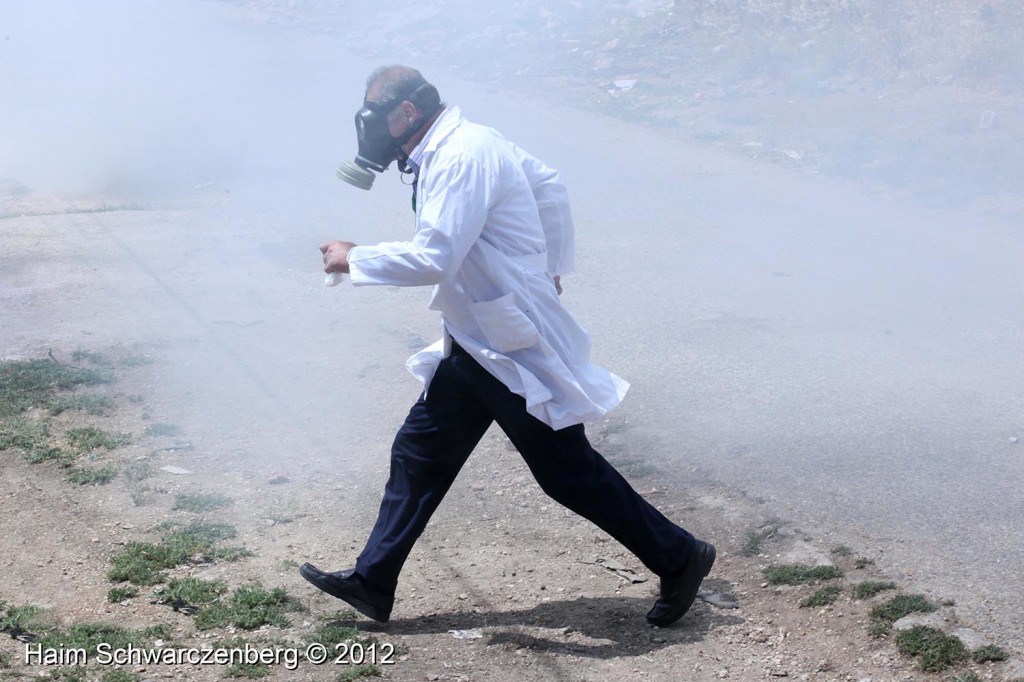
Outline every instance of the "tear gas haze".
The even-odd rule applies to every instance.
[[[84,3],[55,0],[13,1],[0,6],[3,41],[0,45],[0,75],[9,90],[0,114],[0,174],[38,189],[165,195],[204,184],[290,172],[309,173],[309,161],[337,138],[338,109],[329,94],[341,92],[338,83],[320,83],[314,86],[303,78],[300,54],[252,26],[239,22],[228,4],[209,2],[162,2],[155,0],[106,0]],[[281,64],[282,52],[298,63]]]
[[[0,354],[26,357],[52,347],[140,345],[158,359],[150,388],[153,411],[189,426],[211,472],[228,471],[241,496],[277,470],[304,484],[294,504],[326,499],[344,509],[373,507],[387,472],[388,443],[420,389],[402,367],[406,357],[440,336],[425,289],[324,287],[318,245],[332,238],[368,243],[411,238],[410,191],[393,166],[366,193],[336,179],[335,170],[358,153],[353,117],[361,105],[368,73],[381,64],[409,63],[440,89],[441,97],[559,170],[572,197],[578,255],[576,273],[564,279],[566,308],[592,333],[594,361],[631,381],[631,393],[611,417],[629,424],[629,453],[653,465],[673,490],[706,481],[739,491],[826,543],[867,547],[911,588],[957,601],[958,611],[1000,641],[1024,641],[1021,621],[1024,419],[1024,204],[1019,177],[1024,166],[1023,11],[1012,2],[570,2],[400,2],[386,10],[374,3],[114,0],[74,2],[16,0],[0,3],[0,192],[0,240],[0,293],[5,305]],[[302,539],[326,554],[348,552],[353,536]],[[88,212],[121,201],[144,211]]]

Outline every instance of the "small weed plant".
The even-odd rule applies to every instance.
[[[777,528],[773,526],[769,526],[748,532],[745,542],[740,551],[741,555],[749,557],[757,556],[763,550],[764,542],[771,537],[777,532]]]
[[[307,642],[324,644],[328,649],[332,649],[335,645],[356,639],[358,635],[358,630],[354,627],[342,625],[338,623],[330,623],[317,627],[304,637]]]
[[[77,411],[96,416],[106,415],[114,406],[113,401],[106,397],[94,395],[71,395],[57,397],[49,401],[47,408],[50,415],[56,416],[68,411]]]
[[[800,608],[819,607],[827,606],[834,603],[837,599],[841,592],[840,586],[826,586],[817,590],[809,597],[800,603]]]
[[[33,605],[15,606],[2,603],[0,607],[0,632],[8,634],[11,638],[16,639],[21,635],[30,634],[41,626],[37,618],[44,613],[44,609]]]
[[[125,671],[127,670],[113,670],[106,673],[100,678],[100,682],[142,682],[143,679],[140,673]]]
[[[967,652],[961,640],[957,637],[948,635],[936,628],[924,626],[916,626],[908,630],[900,632],[896,635],[895,641],[898,649],[902,654],[915,657],[921,670],[925,672],[940,672],[956,665],[966,660],[968,656]]]
[[[913,613],[926,613],[935,611],[938,607],[922,595],[898,594],[885,602],[872,608],[869,615],[872,622],[871,633],[877,636],[887,633],[895,621]]]
[[[158,543],[136,542],[129,543],[121,553],[111,558],[112,567],[106,576],[113,582],[126,582],[143,586],[159,584],[165,581],[165,570],[189,563],[205,563],[220,559],[232,561],[252,554],[243,548],[224,548],[216,546],[220,541],[232,538],[237,534],[234,527],[223,524],[193,524],[184,528],[170,532]]]
[[[73,483],[80,485],[105,485],[114,479],[117,474],[117,470],[111,466],[107,466],[88,468],[80,468],[72,470],[68,476],[68,480]]]
[[[137,647],[150,646],[154,640],[168,638],[172,629],[166,625],[159,625],[139,630],[132,630],[105,623],[83,623],[69,626],[65,629],[54,629],[36,640],[42,649],[84,649],[89,657],[95,656],[97,646],[101,644],[109,644],[112,649],[124,648],[131,644]]]
[[[107,597],[108,602],[113,603],[120,603],[128,599],[136,597],[140,594],[137,588],[130,586],[126,586],[124,587],[116,587],[108,590]]]
[[[853,589],[853,595],[855,599],[861,600],[870,598],[882,592],[897,589],[897,585],[892,582],[864,581],[855,585]]]
[[[844,574],[840,569],[834,566],[779,565],[765,569],[764,574],[768,583],[775,585],[799,585],[841,578]]]
[[[303,610],[301,604],[281,588],[265,589],[256,582],[237,588],[230,598],[221,600],[199,611],[195,619],[196,627],[200,630],[231,626],[248,630],[252,630],[267,625],[286,627],[291,623],[285,615],[286,612]]]
[[[221,581],[209,581],[190,577],[188,578],[172,579],[160,594],[161,601],[177,609],[184,605],[203,605],[215,602],[227,591],[227,585]]]
[[[975,650],[972,654],[972,659],[978,663],[1006,661],[1010,655],[1004,650],[998,646],[994,645],[986,645]]]
[[[84,452],[101,449],[111,450],[130,443],[130,435],[123,433],[114,433],[95,427],[82,427],[67,430],[67,438],[73,449]]]
[[[230,506],[233,504],[233,499],[227,496],[218,494],[194,493],[184,493],[176,496],[172,509],[189,511],[199,513]]]
[[[0,361],[0,418],[17,415],[33,407],[44,407],[61,391],[68,391],[80,386],[96,385],[111,382],[112,378],[108,372],[92,369],[82,369],[60,364],[50,359],[38,359],[25,361]]]
[[[352,682],[357,679],[384,676],[380,667],[376,665],[368,665],[364,664],[351,667],[339,674],[335,682]]]

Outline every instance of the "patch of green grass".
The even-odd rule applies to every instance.
[[[922,595],[898,594],[882,604],[874,607],[870,613],[872,619],[894,622],[912,613],[927,613],[937,611],[937,606]]]
[[[17,606],[8,606],[5,603],[6,609],[0,618],[0,632],[8,634],[12,639],[21,634],[28,633],[39,626],[38,617],[45,611],[43,608],[31,605]]]
[[[131,672],[124,670],[113,670],[106,673],[100,678],[100,682],[142,682],[142,675],[139,673]]]
[[[978,663],[1006,661],[1010,655],[1004,650],[998,646],[994,645],[986,645],[975,650],[972,654],[973,660]]]
[[[867,567],[875,564],[874,560],[868,558],[860,557],[856,559],[855,564],[855,569],[863,569]]]
[[[76,667],[68,666],[50,670],[47,674],[46,680],[65,682],[87,682],[86,670],[82,667]]]
[[[328,619],[331,623],[355,621],[359,617],[357,611],[350,607],[346,607],[335,612]]]
[[[752,557],[758,555],[762,550],[764,537],[759,531],[750,531],[747,535],[746,540],[740,551],[741,556]]]
[[[176,609],[185,604],[198,605],[213,603],[227,592],[227,585],[221,581],[207,581],[189,577],[189,578],[172,579],[160,594],[161,600]]]
[[[831,549],[831,553],[837,556],[842,556],[844,557],[853,555],[853,550],[849,547],[845,545],[840,545]]]
[[[176,436],[180,434],[181,430],[179,425],[167,423],[153,423],[146,427],[145,431],[145,435],[151,437]]]
[[[52,444],[50,440],[50,434],[49,425],[45,422],[26,419],[22,417],[13,417],[0,422],[0,450],[11,449],[21,450],[29,463],[34,464],[50,461],[56,461],[63,467],[70,467],[75,459],[76,455]]]
[[[320,643],[332,650],[334,646],[343,642],[354,640],[358,635],[358,631],[355,627],[345,626],[335,623],[329,623],[313,629],[304,637],[305,641],[312,643]]]
[[[184,524],[175,520],[169,519],[160,522],[152,526],[150,530],[169,531],[182,528]]]
[[[209,549],[214,543],[225,540],[232,539],[237,536],[237,531],[234,527],[227,524],[211,523],[194,523],[172,532],[164,540],[173,547],[182,547],[192,549]]]
[[[105,485],[114,479],[117,474],[117,470],[113,467],[108,465],[104,466],[91,468],[80,468],[72,470],[68,476],[68,480],[73,483],[80,485]]]
[[[228,600],[222,600],[203,609],[196,615],[195,622],[197,629],[204,630],[232,625],[239,628],[250,630],[266,625],[286,627],[291,623],[284,614],[290,611],[302,611],[301,604],[281,588],[265,590],[258,582],[237,588]]]
[[[44,407],[59,391],[72,389],[78,386],[109,383],[112,379],[109,373],[93,369],[82,369],[66,366],[49,359],[38,359],[25,361],[0,361],[0,418],[15,415],[35,406]]]
[[[67,411],[78,411],[97,416],[107,414],[114,406],[113,401],[106,397],[94,395],[79,395],[77,396],[59,396],[49,401],[47,405],[47,409],[51,415],[55,416]]]
[[[165,579],[163,571],[182,564],[207,562],[217,559],[233,560],[250,554],[242,548],[216,548],[214,543],[235,537],[237,531],[231,526],[223,524],[194,524],[169,533],[158,543],[134,542],[128,544],[123,552],[111,558],[112,567],[106,576],[113,582],[128,582],[138,585],[152,585],[160,583]]]
[[[0,423],[0,450],[9,449],[18,449],[29,452],[38,447],[44,446],[50,434],[47,424],[22,418],[14,418]]]
[[[36,641],[44,650],[50,648],[73,649],[84,649],[89,657],[96,655],[96,647],[102,643],[109,643],[114,650],[132,645],[139,647],[150,646],[155,639],[165,639],[170,636],[171,628],[166,625],[159,625],[137,630],[132,630],[105,623],[83,623],[69,626],[66,630],[55,629],[45,634]]]
[[[114,449],[130,442],[130,435],[123,433],[115,433],[94,427],[81,427],[68,430],[67,435],[68,440],[72,447],[81,453],[97,449]]]
[[[150,463],[143,461],[137,461],[126,466],[123,470],[122,475],[128,480],[132,482],[138,482],[150,477],[153,473],[153,468]]]
[[[0,651],[0,670],[7,669],[13,667],[13,657],[11,653],[7,651]]]
[[[271,673],[269,666],[265,664],[255,663],[256,664],[240,663],[229,666],[222,677],[229,678],[240,678],[257,679],[269,676]]]
[[[55,446],[45,446],[35,448],[28,452],[25,457],[30,464],[36,464],[48,461],[57,461],[60,466],[64,468],[70,468],[74,463],[77,458],[75,454],[67,451]]]
[[[895,642],[898,649],[902,654],[917,658],[920,669],[925,672],[940,672],[960,663],[968,658],[968,654],[961,640],[957,637],[948,635],[937,628],[925,626],[916,626],[908,630],[900,632],[895,636]]]
[[[950,682],[982,682],[982,678],[975,672],[971,671],[951,678]]]
[[[882,604],[875,606],[869,613],[872,622],[871,634],[878,636],[886,634],[894,622],[912,613],[926,613],[935,611],[938,607],[922,595],[898,594]]]
[[[225,547],[223,548],[214,548],[211,556],[215,559],[219,559],[231,562],[237,561],[243,558],[254,556],[251,551],[243,547]]]
[[[885,591],[897,589],[897,585],[893,582],[863,581],[854,586],[853,591],[854,598],[860,600],[867,599]]]
[[[219,494],[193,493],[184,493],[176,496],[172,509],[189,511],[198,513],[208,511],[233,505],[233,499],[227,496]]]
[[[351,667],[340,673],[336,679],[336,682],[351,682],[360,678],[373,677],[378,677],[383,676],[382,670],[379,666],[373,665],[366,665],[364,664]]]
[[[107,597],[108,602],[113,603],[119,603],[139,595],[139,591],[136,587],[129,586],[123,587],[115,587],[108,590]]]
[[[272,510],[266,514],[267,521],[273,526],[285,524],[293,522],[296,517],[286,512],[279,510]]]
[[[778,585],[796,585],[841,578],[844,574],[840,569],[834,566],[779,565],[765,569],[764,574],[769,584]]]
[[[841,592],[840,586],[826,586],[817,590],[809,597],[801,602],[799,606],[803,608],[818,607],[829,605],[835,602]]]
[[[777,531],[776,526],[768,526],[760,529],[748,532],[745,542],[739,553],[744,556],[751,557],[760,554],[763,548],[764,541],[774,535]]]

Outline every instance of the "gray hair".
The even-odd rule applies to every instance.
[[[377,101],[383,103],[395,101],[408,100],[421,110],[430,115],[441,106],[440,97],[436,87],[429,83],[418,70],[403,65],[387,65],[375,69],[368,78],[366,84],[366,94],[376,85],[377,91]]]

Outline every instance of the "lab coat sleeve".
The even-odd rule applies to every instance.
[[[567,189],[561,180],[558,172],[522,150],[517,148],[523,170],[530,184],[537,206],[541,223],[544,231],[548,258],[548,272],[552,275],[564,275],[573,271],[575,266],[574,226]]]
[[[417,217],[417,231],[411,242],[386,242],[371,246],[356,246],[348,253],[351,278],[354,285],[380,284],[402,286],[419,286],[436,284],[454,275],[482,231],[492,200],[494,185],[491,175],[478,161],[463,155],[445,164],[422,179],[419,195],[424,198]]]

